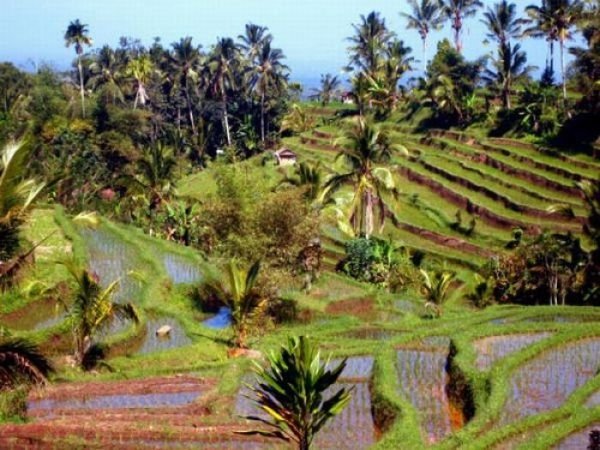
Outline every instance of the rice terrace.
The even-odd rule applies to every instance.
[[[523,449],[600,450],[600,8],[597,0],[531,0],[531,4],[501,0],[440,0],[316,2],[276,5],[265,0],[219,2],[207,9],[201,2],[100,2],[83,6],[64,0],[42,7],[41,0],[8,1],[2,8],[8,27],[0,33],[0,332],[0,449]]]

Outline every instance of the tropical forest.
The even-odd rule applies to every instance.
[[[230,9],[218,20],[183,17],[194,2],[54,2],[9,0],[0,14],[12,37],[0,33],[0,449],[438,449],[555,449],[600,450],[600,3],[596,0],[422,0],[362,2],[270,2],[262,0],[198,3],[194,8]],[[334,70],[323,70],[328,47],[310,44],[319,30],[339,33]],[[166,38],[137,38],[116,19],[119,14]],[[64,53],[65,64],[23,63],[34,51]],[[312,84],[295,74],[294,53],[306,50]],[[179,9],[181,22],[149,13],[153,3]],[[292,31],[294,11],[309,9],[314,21]],[[44,17],[47,27],[24,23],[32,13]],[[205,26],[222,32],[209,40],[196,33]],[[43,35],[41,49],[29,43]]]

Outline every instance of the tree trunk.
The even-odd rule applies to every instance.
[[[456,49],[458,53],[462,53],[461,31],[462,27],[462,18],[461,18],[459,13],[455,13],[455,15],[453,27],[455,31],[455,37],[454,35]]]
[[[261,95],[261,140],[264,145],[265,141],[265,112],[264,108],[265,102],[265,95],[264,90]]]
[[[197,134],[195,126],[193,111],[192,107],[191,98],[189,94],[189,91],[187,82],[187,78],[186,77],[185,85],[185,89],[186,99],[188,106],[188,112],[193,136],[196,136]]]
[[[84,94],[83,75],[83,71],[80,54],[78,54],[78,67],[79,75],[80,87],[80,91],[82,107],[82,117],[85,117],[85,101],[84,97],[85,93]]]
[[[426,75],[427,69],[427,42],[426,38],[424,38],[422,39],[423,45],[423,76],[426,80],[427,77]]]
[[[560,41],[561,64],[562,85],[563,91],[563,99],[565,102],[567,98],[566,81],[565,69],[564,48],[564,41],[562,38]]]
[[[223,114],[224,126],[226,133],[226,137],[228,146],[231,146],[231,141],[229,124],[228,117],[227,107],[227,103],[225,95],[223,95]]]

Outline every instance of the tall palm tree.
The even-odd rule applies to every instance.
[[[119,280],[112,281],[104,290],[100,285],[97,276],[80,267],[71,260],[63,263],[73,278],[77,285],[76,293],[69,311],[69,316],[72,323],[75,349],[74,357],[78,364],[83,364],[87,352],[92,347],[94,336],[101,331],[106,329],[116,320],[130,320],[137,324],[139,320],[135,307],[129,303],[117,303],[112,300],[113,295],[119,286]]]
[[[208,299],[223,304],[231,309],[232,324],[234,333],[234,339],[233,343],[236,348],[246,348],[249,328],[251,321],[265,309],[266,301],[255,290],[260,268],[260,261],[257,261],[247,269],[239,268],[235,260],[231,260],[219,274],[208,274],[199,289],[200,298]]]
[[[492,60],[493,70],[486,69],[484,73],[484,79],[490,83],[499,85],[502,95],[503,107],[506,109],[511,109],[511,89],[515,81],[525,78],[531,71],[532,67],[526,66],[527,58],[525,52],[521,51],[519,44],[512,45],[508,42],[499,47],[497,57]]]
[[[506,0],[502,0],[501,2],[494,4],[492,8],[489,7],[483,14],[484,18],[481,21],[486,27],[488,31],[487,37],[498,42],[502,46],[509,42],[513,38],[518,38],[521,34],[521,27],[527,20],[519,18],[516,8],[516,4],[510,3]]]
[[[196,69],[200,61],[200,53],[199,48],[193,46],[191,37],[186,37],[177,42],[172,43],[172,51],[170,54],[170,65],[174,75],[174,82],[180,85],[183,90],[187,105],[188,111],[188,116],[193,135],[197,136],[196,126],[194,116],[192,99],[190,90],[192,86],[197,78],[197,73]]]
[[[81,57],[84,45],[88,46],[92,46],[92,40],[88,35],[88,29],[86,24],[81,24],[78,18],[70,23],[64,35],[65,42],[67,47],[74,45],[77,57],[80,87],[80,91],[82,107],[82,116],[85,117],[85,104],[84,81]]]
[[[154,67],[151,59],[149,55],[145,54],[133,59],[131,59],[127,65],[126,70],[126,75],[134,79],[135,80],[136,92],[133,106],[133,110],[137,108],[138,103],[144,106],[149,99],[146,89],[146,86],[154,70]]]
[[[429,34],[432,30],[439,30],[442,26],[444,20],[440,6],[437,0],[408,0],[408,2],[412,9],[412,14],[402,13],[400,15],[408,20],[408,28],[417,30],[422,40],[423,54],[423,73],[426,74],[427,60],[427,41]]]
[[[584,3],[580,0],[542,0],[541,6],[533,5],[526,6],[526,11],[529,17],[528,22],[531,26],[525,30],[523,34],[536,38],[544,38],[549,41],[551,50],[551,71],[553,67],[553,43],[558,40],[560,48],[561,70],[563,93],[563,99],[567,98],[564,53],[565,42],[572,38],[571,30],[578,22],[582,14],[584,7]]]
[[[497,58],[492,62],[497,72],[486,71],[488,78],[498,83],[502,86],[502,95],[504,108],[511,109],[510,92],[514,80],[523,77],[528,73],[529,69],[525,67],[527,59],[525,53],[521,51],[519,43],[512,47],[510,42],[511,38],[518,37],[521,33],[521,26],[525,21],[517,16],[516,6],[513,2],[509,4],[507,0],[503,0],[484,12],[484,19],[480,21],[485,25],[488,31],[487,37],[498,42],[498,47]]]
[[[12,258],[18,253],[20,246],[19,233],[22,225],[35,200],[45,186],[32,179],[24,179],[24,173],[29,163],[30,151],[28,145],[22,141],[17,143],[11,143],[5,146],[0,153],[0,261],[6,262]]]
[[[266,127],[265,123],[266,103],[267,95],[272,91],[281,92],[287,80],[284,73],[289,68],[281,62],[285,57],[281,49],[271,47],[271,41],[266,39],[261,46],[253,69],[251,75],[251,85],[260,97],[260,110],[261,142],[265,143],[265,133]]]
[[[124,99],[120,84],[122,79],[122,68],[117,58],[113,49],[109,46],[105,45],[94,55],[94,59],[89,68],[90,72],[90,77],[87,83],[91,89],[95,90],[101,87],[106,89],[106,93],[112,97],[113,105],[117,99],[122,102]]]
[[[239,46],[245,53],[247,58],[252,61],[260,54],[260,50],[266,41],[272,41],[272,35],[268,31],[267,27],[257,25],[255,24],[249,23],[245,25],[245,33],[237,37],[241,42]]]
[[[323,105],[327,105],[330,101],[335,92],[339,87],[341,82],[338,77],[328,73],[326,74],[321,74],[320,84],[320,88],[316,90],[316,94],[321,101]]]
[[[244,434],[258,434],[283,440],[287,442],[293,441],[299,450],[309,450],[315,436],[333,417],[341,412],[349,403],[352,389],[340,388],[333,394],[326,397],[326,392],[332,388],[342,373],[346,365],[346,358],[338,364],[332,365],[330,359],[322,362],[318,351],[305,336],[288,338],[287,345],[283,345],[278,354],[273,353],[268,356],[269,365],[265,368],[257,364],[255,369],[258,376],[258,385],[249,387],[254,394],[257,407],[270,418],[268,420],[250,415],[247,419],[259,422],[269,427],[269,431],[259,430],[240,433]]]
[[[360,24],[353,24],[355,34],[348,39],[352,44],[350,48],[351,58],[351,63],[361,70],[369,74],[373,75],[380,65],[380,61],[384,54],[386,45],[393,38],[393,33],[389,31],[385,23],[385,19],[381,17],[378,12],[373,11],[366,16],[362,15]]]
[[[477,9],[483,6],[483,3],[479,0],[438,0],[442,11],[450,21],[453,30],[456,50],[461,53],[463,48],[461,36],[465,18],[474,16],[477,12]]]
[[[54,370],[49,360],[39,351],[35,345],[23,339],[7,338],[0,339],[0,391],[11,388],[20,382],[26,380],[31,383],[44,383],[49,375]]]
[[[234,69],[238,59],[238,49],[232,38],[221,38],[212,53],[209,63],[209,69],[211,73],[211,82],[213,93],[220,96],[222,103],[224,128],[226,133],[227,145],[231,147],[231,137],[227,107],[227,89],[234,87],[235,82]]]
[[[389,169],[378,165],[389,161],[395,152],[401,152],[407,155],[407,150],[402,146],[392,144],[388,135],[377,126],[360,117],[335,143],[342,147],[336,158],[343,158],[349,167],[349,172],[335,175],[327,181],[326,187],[334,191],[345,184],[351,184],[354,191],[350,214],[350,218],[355,234],[369,237],[374,231],[374,212],[378,209],[380,226],[383,227],[386,211],[386,202],[385,197],[390,195],[397,196],[398,192]]]

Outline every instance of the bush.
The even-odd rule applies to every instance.
[[[27,407],[27,401],[28,389],[24,386],[19,386],[8,390],[0,391],[0,422],[11,421],[23,421],[26,419]]]

